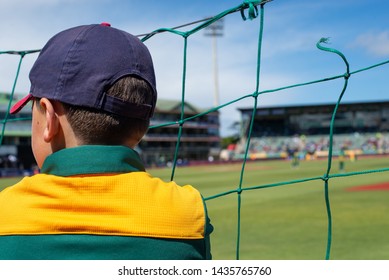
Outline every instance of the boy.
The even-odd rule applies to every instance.
[[[192,187],[188,185],[181,187],[172,182],[166,183],[147,174],[138,155],[133,149],[146,132],[155,107],[157,95],[154,71],[150,54],[144,44],[134,36],[104,23],[74,27],[59,33],[49,40],[41,52],[30,73],[31,89],[29,94],[11,109],[11,113],[16,113],[32,100],[32,149],[41,173],[24,179],[0,193],[0,259],[210,259],[209,235],[212,230],[201,195]]]

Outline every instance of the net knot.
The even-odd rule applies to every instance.
[[[258,15],[258,9],[256,5],[254,5],[259,3],[259,1],[251,0],[245,0],[242,7],[240,11],[241,13],[242,18],[245,22],[247,19],[247,18],[244,12],[245,9],[248,8],[248,18],[251,20],[255,19]]]
[[[329,181],[329,177],[328,174],[324,174],[322,178],[321,178],[324,182],[328,182]]]

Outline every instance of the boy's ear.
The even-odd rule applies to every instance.
[[[52,141],[55,135],[57,135],[60,126],[58,116],[55,110],[54,106],[52,102],[46,98],[43,98],[39,100],[40,104],[39,104],[45,115],[45,119],[46,121],[43,136],[44,141],[48,143]]]

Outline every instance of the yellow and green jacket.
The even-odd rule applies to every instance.
[[[147,173],[137,153],[131,149],[121,146],[83,146],[59,151],[47,157],[39,174],[24,178],[18,183],[0,192],[0,259],[91,259],[211,259],[209,236],[213,229],[208,220],[205,204],[199,192],[190,185],[180,186],[173,182],[165,182]]]

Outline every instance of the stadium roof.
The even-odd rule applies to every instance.
[[[296,104],[280,105],[258,106],[257,105],[257,109],[274,109],[289,108],[287,109],[294,108],[314,108],[331,106],[335,106],[336,102],[332,102],[334,103],[329,103],[307,104]],[[342,101],[339,106],[349,105],[353,106],[374,105],[389,105],[389,100],[382,100],[378,101]],[[252,107],[246,107],[244,108],[236,108],[240,111],[246,111],[251,110],[254,108]]]
[[[0,93],[0,104],[8,104],[11,95],[9,93],[1,92]],[[16,101],[16,100],[15,96],[13,99]]]
[[[157,102],[156,107],[156,111],[159,112],[174,112],[181,111],[181,104],[182,104],[180,100],[160,99],[158,99]],[[201,109],[188,102],[184,102],[185,110],[186,113],[191,113],[196,114],[204,112],[208,110],[208,108],[201,108]]]

